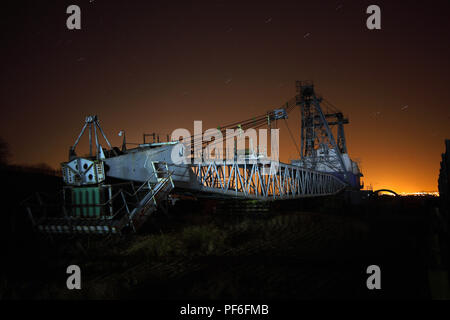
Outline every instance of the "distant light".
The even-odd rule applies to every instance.
[[[439,197],[439,192],[435,191],[422,191],[420,192],[410,192],[412,193],[405,192],[399,193],[399,195],[404,196],[430,196]]]

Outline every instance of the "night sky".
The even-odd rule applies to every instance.
[[[450,138],[450,67],[450,1],[258,1],[115,1],[111,0],[19,1],[3,4],[1,26],[3,34],[2,47],[0,136],[10,144],[12,153],[11,162],[17,164],[46,163],[55,168],[67,158],[69,146],[73,144],[82,126],[86,115],[97,114],[106,133],[114,145],[121,145],[121,138],[116,134],[123,129],[129,142],[142,142],[142,133],[159,132],[165,136],[177,128],[193,129],[193,120],[203,120],[205,129],[253,117],[280,106],[295,95],[295,80],[313,80],[317,91],[349,117],[346,133],[350,157],[361,161],[365,184],[378,188],[386,187],[399,192],[436,191],[440,160],[445,138]],[[283,124],[281,124],[281,160],[286,161],[296,157],[296,149]],[[381,30],[367,30],[366,7],[375,3],[381,7]],[[81,30],[68,30],[66,9],[71,3],[81,7]],[[299,141],[298,111],[288,120]]]

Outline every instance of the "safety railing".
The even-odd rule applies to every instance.
[[[140,212],[146,211],[152,207],[156,208],[159,196],[163,191],[170,192],[174,186],[172,175],[169,171],[167,163],[159,162],[163,169],[154,170],[149,178],[136,189],[133,182],[115,184],[120,188],[115,192],[110,194],[108,200],[95,204],[79,204],[75,205],[67,203],[66,189],[70,189],[73,187],[67,187],[59,192],[52,200],[56,199],[58,203],[51,203],[44,201],[50,199],[45,193],[37,193],[22,201],[21,206],[25,207],[34,226],[38,227],[43,224],[48,223],[52,223],[56,221],[60,224],[64,222],[70,227],[57,226],[60,232],[69,231],[73,231],[77,223],[82,222],[87,229],[93,227],[89,225],[95,224],[95,230],[100,230],[99,220],[102,220],[104,224],[112,225],[112,221],[122,221],[118,227],[122,227],[131,223],[134,216]],[[108,215],[87,218],[74,215],[74,208],[103,208],[103,213],[114,208],[114,210]],[[35,216],[36,211],[40,211],[40,217]],[[102,186],[111,188],[111,185],[104,185]],[[51,230],[44,230],[41,226],[41,231],[53,231]],[[152,183],[155,179],[155,175],[157,183]],[[159,177],[162,173],[164,177]]]

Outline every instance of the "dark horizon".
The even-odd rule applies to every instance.
[[[141,142],[143,133],[159,132],[165,136],[177,128],[193,129],[193,120],[203,120],[204,129],[249,118],[280,106],[295,95],[295,80],[313,80],[317,91],[339,108],[350,120],[346,133],[350,157],[360,159],[366,187],[371,183],[375,189],[386,188],[401,192],[436,191],[440,160],[446,138],[450,138],[450,108],[446,105],[450,97],[447,85],[450,81],[449,65],[450,47],[448,43],[450,27],[447,1],[417,2],[322,1],[318,3],[293,1],[269,2],[241,2],[225,1],[196,2],[134,1],[87,1],[17,1],[13,7],[5,8],[6,16],[2,21],[6,36],[3,43],[2,112],[0,136],[11,145],[11,163],[26,164],[46,163],[55,168],[67,159],[69,146],[74,143],[87,115],[97,114],[106,133],[113,145],[121,146],[120,130],[125,130],[128,142]],[[66,7],[72,3],[80,6],[82,13],[82,30],[71,31],[66,28]],[[382,29],[373,31],[366,29],[366,7],[375,3],[381,7]],[[294,158],[296,150],[284,126],[280,124],[282,141],[280,148],[282,162]],[[290,119],[291,131],[300,127]]]

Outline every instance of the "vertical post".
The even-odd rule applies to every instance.
[[[92,157],[92,123],[90,123],[89,126],[89,147],[90,157]]]
[[[99,158],[99,148],[98,139],[96,126],[94,124],[94,133],[96,145],[96,157],[98,161]]]
[[[126,150],[126,135],[125,130],[121,130],[121,131],[123,135],[122,151],[123,152],[127,151]]]

